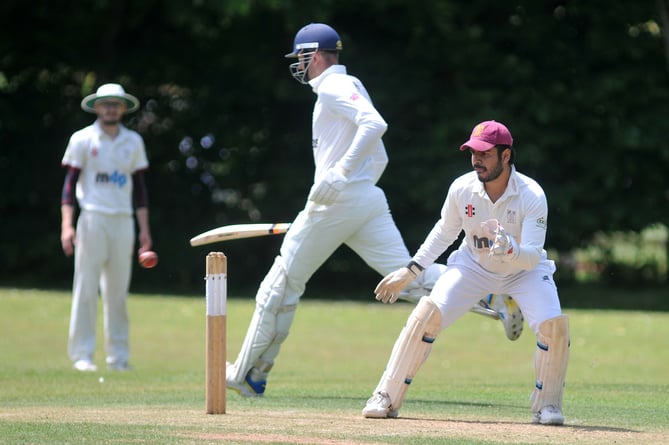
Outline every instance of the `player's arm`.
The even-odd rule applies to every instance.
[[[380,114],[362,92],[350,91],[345,95],[329,98],[326,92],[324,97],[331,102],[335,111],[351,121],[357,126],[357,130],[350,145],[342,159],[338,162],[338,166],[342,169],[345,175],[357,169],[373,151],[388,128],[387,124]]]
[[[442,254],[457,238],[461,230],[461,218],[457,210],[456,199],[452,198],[450,192],[443,206],[440,219],[434,226],[412,260],[405,266],[385,276],[374,290],[376,299],[385,303],[394,303],[398,298],[400,293]]]
[[[458,237],[462,230],[463,224],[456,187],[451,186],[444,204],[441,211],[441,217],[435,224],[430,232],[412,259],[422,267],[426,268],[435,262],[437,258],[445,252]]]
[[[80,174],[80,169],[70,166],[68,166],[61,196],[61,246],[66,256],[71,256],[74,251],[74,246],[76,239],[76,232],[74,226],[74,219],[76,199],[75,194],[76,184]]]
[[[357,129],[351,143],[342,157],[335,165],[326,170],[316,182],[310,191],[308,199],[319,204],[330,205],[334,203],[338,195],[347,183],[349,175],[358,168],[369,156],[380,140],[387,127],[385,122],[367,99],[360,93],[353,93],[349,92],[344,95],[336,94],[328,90],[319,92],[319,98],[331,112],[343,116],[355,124]]]
[[[139,253],[152,249],[152,240],[149,221],[148,196],[148,190],[145,177],[145,170],[139,170],[132,174],[133,182],[133,203],[135,210],[135,215],[139,229],[138,237],[140,246],[138,252]]]
[[[538,196],[529,205],[522,223],[521,240],[518,257],[515,263],[526,270],[530,270],[536,267],[541,259],[546,237],[548,209],[546,200],[544,196]]]

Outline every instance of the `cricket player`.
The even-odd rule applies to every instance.
[[[286,234],[277,257],[257,291],[256,308],[237,359],[227,367],[227,387],[249,397],[262,396],[266,388],[266,382],[283,342],[287,337],[301,296],[309,279],[334,251],[343,244],[355,251],[371,268],[384,275],[407,263],[410,255],[390,213],[385,193],[376,184],[389,161],[381,138],[388,126],[373,105],[367,91],[359,79],[348,74],[345,66],[338,64],[342,43],[337,31],[325,24],[312,23],[299,30],[295,37],[292,51],[286,57],[298,59],[290,67],[292,75],[298,82],[309,85],[317,96],[312,119],[312,146],[315,165],[314,181],[304,209],[299,213]],[[420,276],[408,283],[402,297],[411,300],[427,294],[446,267],[434,263]],[[498,298],[490,302],[509,324],[508,335],[519,336],[518,321],[522,327],[522,314],[513,300]],[[480,297],[490,292],[481,292]]]
[[[544,250],[548,213],[546,196],[538,183],[515,170],[513,139],[507,127],[497,121],[486,121],[475,126],[469,140],[461,146],[460,150],[469,152],[474,171],[457,178],[450,187],[439,219],[409,264],[387,275],[375,289],[377,299],[386,303],[423,273],[456,239],[463,229],[465,236],[459,248],[449,256],[444,274],[438,279],[429,296],[423,297],[410,315],[395,344],[388,363],[377,387],[363,410],[363,416],[370,418],[396,417],[413,378],[430,353],[432,345],[438,335],[466,312],[486,291],[511,295],[520,307],[537,340],[535,355],[536,384],[531,397],[533,422],[548,425],[563,425],[562,399],[569,354],[569,325],[567,316],[563,315],[553,275],[555,266]]]
[[[139,253],[150,250],[152,245],[148,213],[148,194],[145,179],[148,162],[142,137],[137,133],[124,127],[121,122],[123,115],[139,109],[139,101],[133,95],[127,94],[120,84],[103,84],[96,92],[83,99],[81,106],[84,111],[98,115],[94,123],[74,133],[70,139],[61,163],[67,170],[61,200],[61,242],[64,253],[70,257],[74,252],[75,266],[73,284],[73,297],[69,333],[68,352],[76,370],[93,372],[97,369],[94,360],[98,294],[101,294],[104,307],[104,330],[107,367],[111,370],[129,370],[129,322],[126,302],[130,282],[135,238],[134,213],[139,229]],[[75,206],[78,202],[80,211],[75,231],[74,225]]]

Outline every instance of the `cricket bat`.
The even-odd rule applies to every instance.
[[[247,238],[281,234],[287,232],[292,223],[260,223],[258,224],[246,224],[228,225],[219,227],[202,233],[190,239],[191,246],[195,247],[224,241]]]

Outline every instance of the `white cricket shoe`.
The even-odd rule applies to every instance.
[[[564,417],[560,409],[553,405],[548,405],[544,407],[538,412],[533,413],[533,423],[536,423],[544,425],[564,425]]]
[[[259,375],[260,373],[253,368],[246,374],[244,381],[240,383],[230,379],[229,376],[234,375],[234,364],[226,361],[226,387],[238,392],[241,396],[248,397],[263,397],[266,385],[266,379]]]
[[[385,392],[378,392],[368,399],[365,407],[362,411],[363,416],[366,418],[397,418],[399,413],[391,407],[391,401],[389,395]]]
[[[87,359],[80,359],[75,362],[73,366],[76,370],[84,372],[93,372],[97,371],[97,367],[91,360]]]
[[[516,301],[510,295],[496,294],[491,293],[479,302],[483,307],[487,307],[496,311],[500,315],[500,320],[503,324],[507,338],[512,341],[517,340],[522,335],[524,318],[522,313]]]

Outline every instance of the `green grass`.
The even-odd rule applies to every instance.
[[[364,420],[359,413],[379,378],[394,342],[412,306],[405,304],[387,306],[376,303],[326,302],[305,299],[299,307],[290,337],[285,343],[263,399],[244,399],[229,391],[225,416],[205,415],[204,376],[205,325],[204,299],[134,295],[130,298],[132,372],[76,373],[66,355],[70,300],[69,293],[0,288],[0,444],[100,444],[310,443],[319,444],[347,443],[438,444],[550,443],[623,444],[669,443],[669,347],[669,313],[567,309],[571,322],[571,357],[564,400],[567,425],[560,428],[529,425],[529,397],[534,378],[532,359],[535,341],[527,326],[518,342],[507,341],[500,323],[469,313],[439,337],[432,354],[415,379],[398,420]],[[254,307],[253,299],[228,300],[228,356],[236,357]],[[102,339],[98,338],[97,364],[103,364]]]

